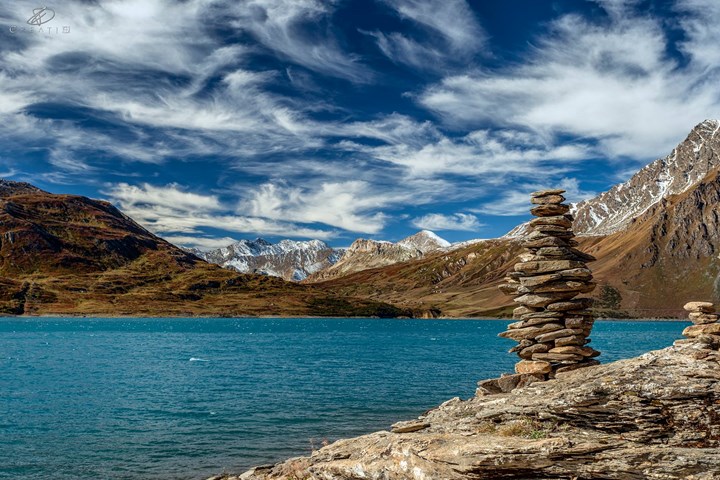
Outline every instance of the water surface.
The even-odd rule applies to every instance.
[[[0,319],[0,478],[67,479],[87,478],[130,479],[195,479],[307,453],[328,441],[388,428],[394,421],[412,418],[453,396],[472,397],[477,381],[511,371],[517,358],[505,352],[515,343],[496,336],[508,322],[472,320],[289,319],[40,319]],[[592,345],[603,352],[602,362],[629,357],[671,344],[685,325],[677,322],[597,322],[594,329]]]

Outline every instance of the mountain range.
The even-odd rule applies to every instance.
[[[511,311],[512,301],[495,288],[522,251],[519,240],[527,229],[521,225],[506,237],[452,245],[426,230],[395,243],[358,239],[343,254],[319,241],[292,242],[241,241],[213,252],[185,251],[152,234],[107,202],[71,195],[53,195],[29,184],[2,180],[0,186],[0,309],[5,314],[153,315],[251,315],[504,316]],[[598,258],[591,266],[598,284],[595,309],[601,316],[670,317],[681,315],[680,305],[691,299],[720,300],[720,121],[708,120],[696,126],[670,154],[647,165],[628,180],[593,198],[572,206],[580,249]],[[215,266],[201,258],[230,268]]]

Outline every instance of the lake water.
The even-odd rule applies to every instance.
[[[495,337],[508,323],[503,321],[397,320],[360,319],[41,319],[0,319],[0,478],[107,479],[195,479],[307,453],[328,441],[386,429],[397,420],[413,418],[450,397],[472,397],[477,381],[511,371],[517,357],[506,352],[516,343]],[[596,322],[592,345],[603,352],[602,362],[628,357],[673,344],[686,324],[677,322]]]

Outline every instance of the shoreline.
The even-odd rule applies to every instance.
[[[486,317],[449,317],[427,318],[401,317],[377,317],[353,316],[349,317],[329,316],[288,316],[270,315],[256,316],[250,315],[228,316],[199,315],[183,316],[147,316],[125,315],[95,315],[73,314],[42,314],[40,315],[8,315],[0,316],[0,319],[40,319],[44,318],[81,319],[156,319],[178,320],[185,319],[314,319],[336,319],[345,320],[356,319],[379,320],[454,321],[503,321],[510,322],[514,320],[510,318]],[[595,318],[599,322],[688,322],[687,319],[671,317],[673,318]]]

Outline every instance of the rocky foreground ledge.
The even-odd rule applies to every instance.
[[[227,480],[382,479],[448,480],[456,479],[720,479],[720,353],[697,342],[690,342],[645,354],[635,358],[558,374],[556,379],[536,383],[505,393],[477,396],[469,400],[451,399],[416,420],[394,424],[392,432],[382,431],[356,438],[338,441],[315,452],[309,457],[294,458],[274,466],[258,467],[241,475],[214,477]]]

